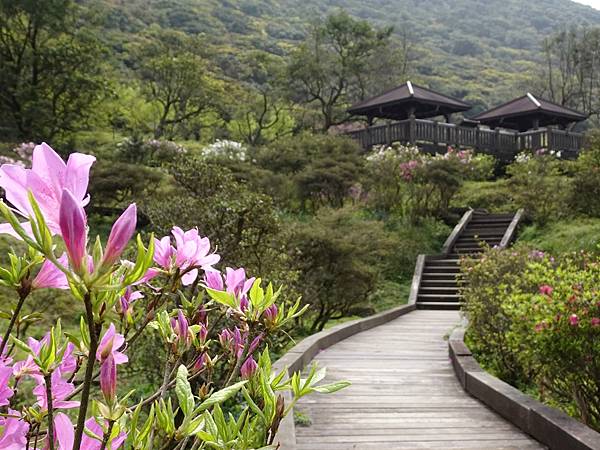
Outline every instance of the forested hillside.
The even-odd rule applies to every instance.
[[[202,35],[219,49],[217,60],[226,74],[233,77],[242,69],[244,51],[258,49],[282,56],[302,40],[314,20],[342,7],[354,17],[366,19],[377,26],[393,26],[396,39],[408,41],[411,59],[410,70],[411,78],[484,107],[505,99],[521,87],[525,88],[537,62],[542,60],[541,45],[543,39],[571,25],[600,25],[600,11],[566,0],[539,0],[534,2],[518,0],[308,0],[304,1],[290,0],[107,0],[103,26],[110,30],[106,37],[118,49],[152,24]]]

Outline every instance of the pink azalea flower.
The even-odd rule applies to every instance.
[[[78,153],[74,153],[69,156],[67,163],[47,144],[43,143],[35,147],[33,152],[32,169],[27,169],[18,165],[5,164],[0,167],[0,185],[5,191],[7,200],[11,203],[17,212],[25,218],[33,217],[33,211],[28,198],[28,192],[31,191],[43,214],[50,231],[54,234],[60,233],[59,218],[63,194],[63,190],[68,189],[72,194],[76,202],[82,207],[88,203],[87,189],[89,180],[89,173],[91,166],[95,161],[95,157]],[[1,224],[0,232],[16,235],[9,224]]]
[[[92,417],[85,422],[85,428],[90,431],[94,435],[102,439],[104,435],[103,427],[98,422],[96,418]],[[81,446],[81,449],[90,450],[100,450],[102,442],[99,440],[84,433]],[[112,450],[116,450],[122,446],[127,437],[126,432],[122,432],[110,442],[108,447]],[[105,427],[108,425],[105,421]]]
[[[197,277],[199,268],[206,272],[214,270],[212,266],[220,260],[220,256],[214,253],[210,253],[210,240],[206,237],[200,237],[198,230],[194,228],[184,232],[180,227],[173,227],[172,234],[175,239],[176,246],[172,247],[170,238],[168,236],[164,237],[160,240],[155,240],[155,250],[154,261],[166,270],[171,270],[175,267],[185,274],[182,277],[182,283],[187,286],[193,283]]]
[[[107,243],[103,259],[103,264],[109,266],[116,262],[124,250],[135,231],[137,222],[137,209],[135,203],[129,206],[113,225]]]
[[[576,314],[572,314],[569,318],[569,322],[571,326],[578,326],[579,323],[579,319],[577,315]]]
[[[63,379],[60,369],[55,369],[51,376],[52,399],[53,409],[64,409],[75,408],[80,405],[80,401],[72,401],[66,400],[67,398],[75,389],[73,384]],[[42,376],[36,375],[35,378],[38,385],[33,389],[33,393],[37,398],[37,403],[43,411],[47,410],[48,406],[45,381]]]
[[[246,295],[254,283],[256,277],[253,277],[246,279],[245,269],[241,268],[237,269],[233,269],[228,267],[226,270],[225,284],[228,292],[233,294],[237,297],[240,298],[245,295]]]
[[[600,318],[596,317],[593,317],[591,320],[591,325],[594,327],[600,326]]]
[[[545,284],[545,285],[540,286],[539,290],[540,294],[548,296],[551,296],[553,292],[553,288],[550,286]]]
[[[14,391],[10,388],[9,383],[10,379],[13,374],[13,369],[0,363],[0,406],[5,406],[10,404],[9,399],[14,395]]]
[[[125,293],[120,297],[119,302],[117,306],[117,312],[127,318],[131,318],[131,315],[133,311],[133,306],[132,304],[134,301],[144,297],[143,293],[139,291],[133,291],[132,287],[129,286],[125,289]]]
[[[11,416],[5,417],[0,417],[0,448],[6,450],[22,450],[26,448],[27,442],[27,434],[29,430],[29,424],[23,420],[21,420],[19,412],[9,409],[7,413]]]
[[[69,417],[63,413],[59,413],[55,415],[53,423],[54,423],[54,435],[55,449],[60,450],[72,450],[73,446],[74,438],[74,428]]]
[[[119,351],[124,345],[125,341],[123,335],[116,333],[115,326],[111,323],[101,339],[96,355],[96,359],[102,363],[111,355],[116,365],[128,362],[128,358],[126,355]]]
[[[68,281],[65,274],[50,260],[46,259],[42,265],[38,273],[32,282],[32,289],[51,288],[64,289],[68,289],[69,287]],[[65,267],[68,265],[68,259],[66,253],[57,259],[59,263]]]
[[[221,291],[224,289],[223,279],[220,272],[214,271],[210,271],[205,273],[204,281],[206,285],[210,288],[214,290]]]
[[[249,357],[242,365],[240,369],[240,373],[242,377],[242,378],[247,379],[251,378],[258,368],[258,365],[255,360],[251,357]]]
[[[70,191],[64,189],[60,206],[59,221],[60,229],[71,265],[76,271],[80,271],[84,262],[86,257],[87,235],[87,217],[83,208]]]

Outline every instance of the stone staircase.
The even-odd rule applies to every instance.
[[[522,215],[522,209],[515,214],[490,214],[480,211],[470,210],[465,214],[444,245],[443,254],[439,255],[420,255],[417,261],[409,302],[416,303],[418,309],[456,310],[460,308],[460,302],[461,298],[459,289],[460,269],[460,258],[468,255],[473,256],[483,252],[483,245],[506,247],[514,238],[517,226]]]

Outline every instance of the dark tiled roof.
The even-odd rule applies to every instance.
[[[471,108],[470,105],[460,100],[431,90],[414,84],[409,81],[405,83],[381,94],[370,98],[354,105],[347,110],[351,113],[358,114],[380,107],[412,101],[413,102],[421,102],[434,105],[439,105],[452,108],[456,111],[465,111]]]
[[[580,121],[587,119],[587,115],[583,113],[534,96],[528,92],[527,94],[472,117],[473,120],[477,120],[483,122],[498,120],[504,118],[520,116],[536,112],[543,113],[552,116]]]

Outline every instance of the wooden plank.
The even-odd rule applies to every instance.
[[[313,424],[307,427],[296,426],[297,450],[396,449],[540,449],[542,446],[463,391],[454,374],[448,358],[446,336],[461,321],[457,311],[432,311],[418,310],[377,327],[350,337],[319,353],[315,359],[320,365],[328,367],[324,383],[345,378],[353,383],[349,388],[331,395],[315,395],[302,398],[295,409],[309,416]]]

